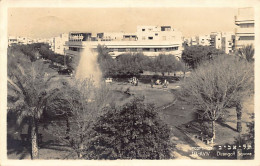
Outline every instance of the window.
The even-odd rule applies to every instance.
[[[153,37],[148,37],[149,40],[153,40]]]
[[[143,48],[143,51],[150,51],[150,48]]]
[[[130,48],[130,51],[133,52],[137,52],[137,48]]]
[[[142,29],[142,31],[145,31],[145,29]]]
[[[126,52],[126,49],[124,48],[118,48],[118,52]]]
[[[155,33],[155,36],[158,36],[158,33]]]

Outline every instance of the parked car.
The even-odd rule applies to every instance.
[[[58,73],[62,75],[68,75],[72,76],[73,72],[72,69],[66,68],[58,70]]]

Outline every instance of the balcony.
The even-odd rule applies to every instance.
[[[235,24],[238,25],[244,23],[242,24],[249,23],[254,23],[254,16],[253,15],[250,15],[246,16],[235,16]]]
[[[235,34],[238,36],[254,36],[254,28],[236,28],[235,30]]]

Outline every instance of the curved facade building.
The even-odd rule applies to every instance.
[[[137,33],[129,33],[117,32],[109,33],[103,32],[105,33],[98,33],[94,38],[91,33],[77,32],[71,32],[69,36],[69,42],[67,42],[69,49],[65,54],[72,56],[81,52],[84,48],[89,47],[95,50],[99,44],[107,47],[112,57],[115,57],[121,54],[125,53],[129,53],[141,52],[145,55],[153,57],[158,55],[161,53],[168,54],[172,54],[180,58],[182,51],[182,33],[171,28],[171,26],[137,26]]]

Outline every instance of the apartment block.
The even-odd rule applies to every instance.
[[[65,53],[68,48],[66,44],[67,41],[68,43],[69,38],[69,34],[60,34],[60,35],[54,38],[53,42],[53,46],[54,52],[58,54],[65,55]]]
[[[237,26],[237,28],[235,30],[236,41],[235,42],[235,48],[238,49],[242,47],[243,46],[252,44],[254,45],[255,36],[254,29],[254,8],[239,8],[235,17],[235,23]]]

